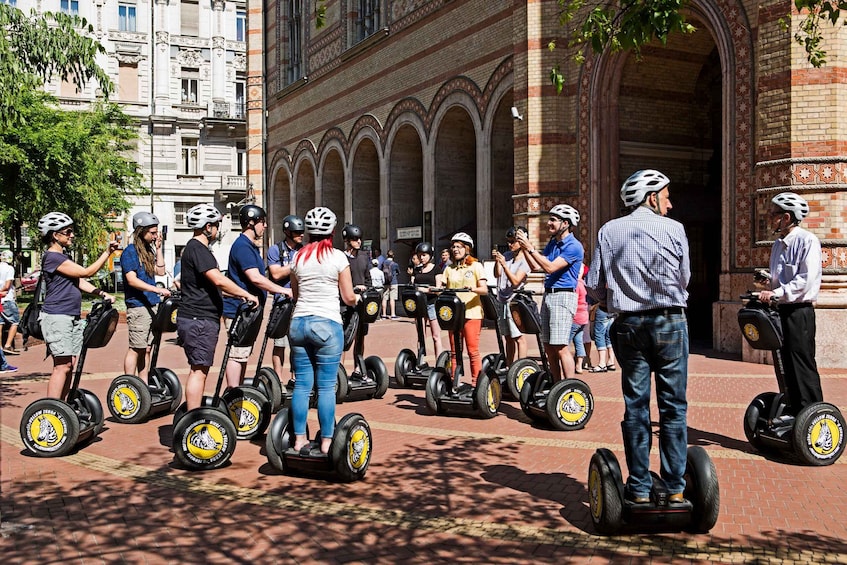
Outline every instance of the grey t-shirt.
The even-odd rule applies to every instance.
[[[520,284],[516,286],[512,285],[505,272],[501,272],[497,280],[497,298],[502,302],[507,302],[515,291],[520,290],[525,285],[526,279]],[[513,252],[507,251],[504,255],[506,262],[506,267],[511,273],[516,274],[521,271],[528,274],[531,270],[528,264],[523,257],[515,261]]]

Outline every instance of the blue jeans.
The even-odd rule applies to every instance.
[[[310,393],[317,376],[318,402],[318,414],[322,438],[331,438],[334,432],[335,420],[335,391],[338,369],[343,349],[343,326],[337,322],[318,316],[305,316],[292,319],[288,335],[291,348],[291,358],[292,372],[296,375],[295,386],[291,403],[291,415],[295,435],[305,435]]]
[[[610,329],[615,317],[597,307],[595,311],[595,318],[592,330],[592,339],[597,350],[604,350],[611,347],[610,333]]]
[[[586,357],[586,352],[584,342],[584,331],[587,324],[577,324],[574,322],[571,326],[570,340],[568,341],[574,343],[576,357]]]
[[[689,344],[687,321],[684,312],[679,314],[619,315],[611,330],[612,343],[622,371],[622,386],[625,404],[625,413],[622,428],[627,466],[630,474],[627,480],[627,490],[635,497],[648,497],[652,486],[652,479],[649,473],[649,460],[652,438],[650,412],[651,372],[655,372],[660,423],[659,438],[661,476],[666,483],[671,494],[684,492],[684,475],[687,457],[687,371]]]

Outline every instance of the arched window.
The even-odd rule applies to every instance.
[[[356,42],[361,41],[376,32],[380,25],[380,0],[357,0],[356,35]]]
[[[288,36],[287,47],[287,80],[286,84],[290,84],[300,79],[303,75],[302,54],[302,0],[288,0],[287,23]]]

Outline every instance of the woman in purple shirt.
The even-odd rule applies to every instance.
[[[97,273],[119,245],[119,241],[110,241],[106,250],[87,268],[73,262],[64,252],[73,245],[74,235],[73,220],[64,213],[51,212],[40,219],[37,225],[46,249],[42,261],[42,275],[45,279],[46,292],[41,314],[39,318],[44,339],[50,354],[53,358],[53,369],[48,384],[47,397],[65,399],[70,385],[70,377],[76,357],[81,353],[84,325],[80,319],[82,298],[82,291],[101,297],[110,302],[114,302],[114,297],[97,288],[85,279]]]

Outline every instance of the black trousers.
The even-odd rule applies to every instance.
[[[795,415],[804,407],[812,403],[823,401],[820,378],[815,359],[815,346],[816,324],[814,307],[809,303],[780,305],[779,312],[784,332],[784,343],[781,351],[784,363],[786,388],[791,410]]]

